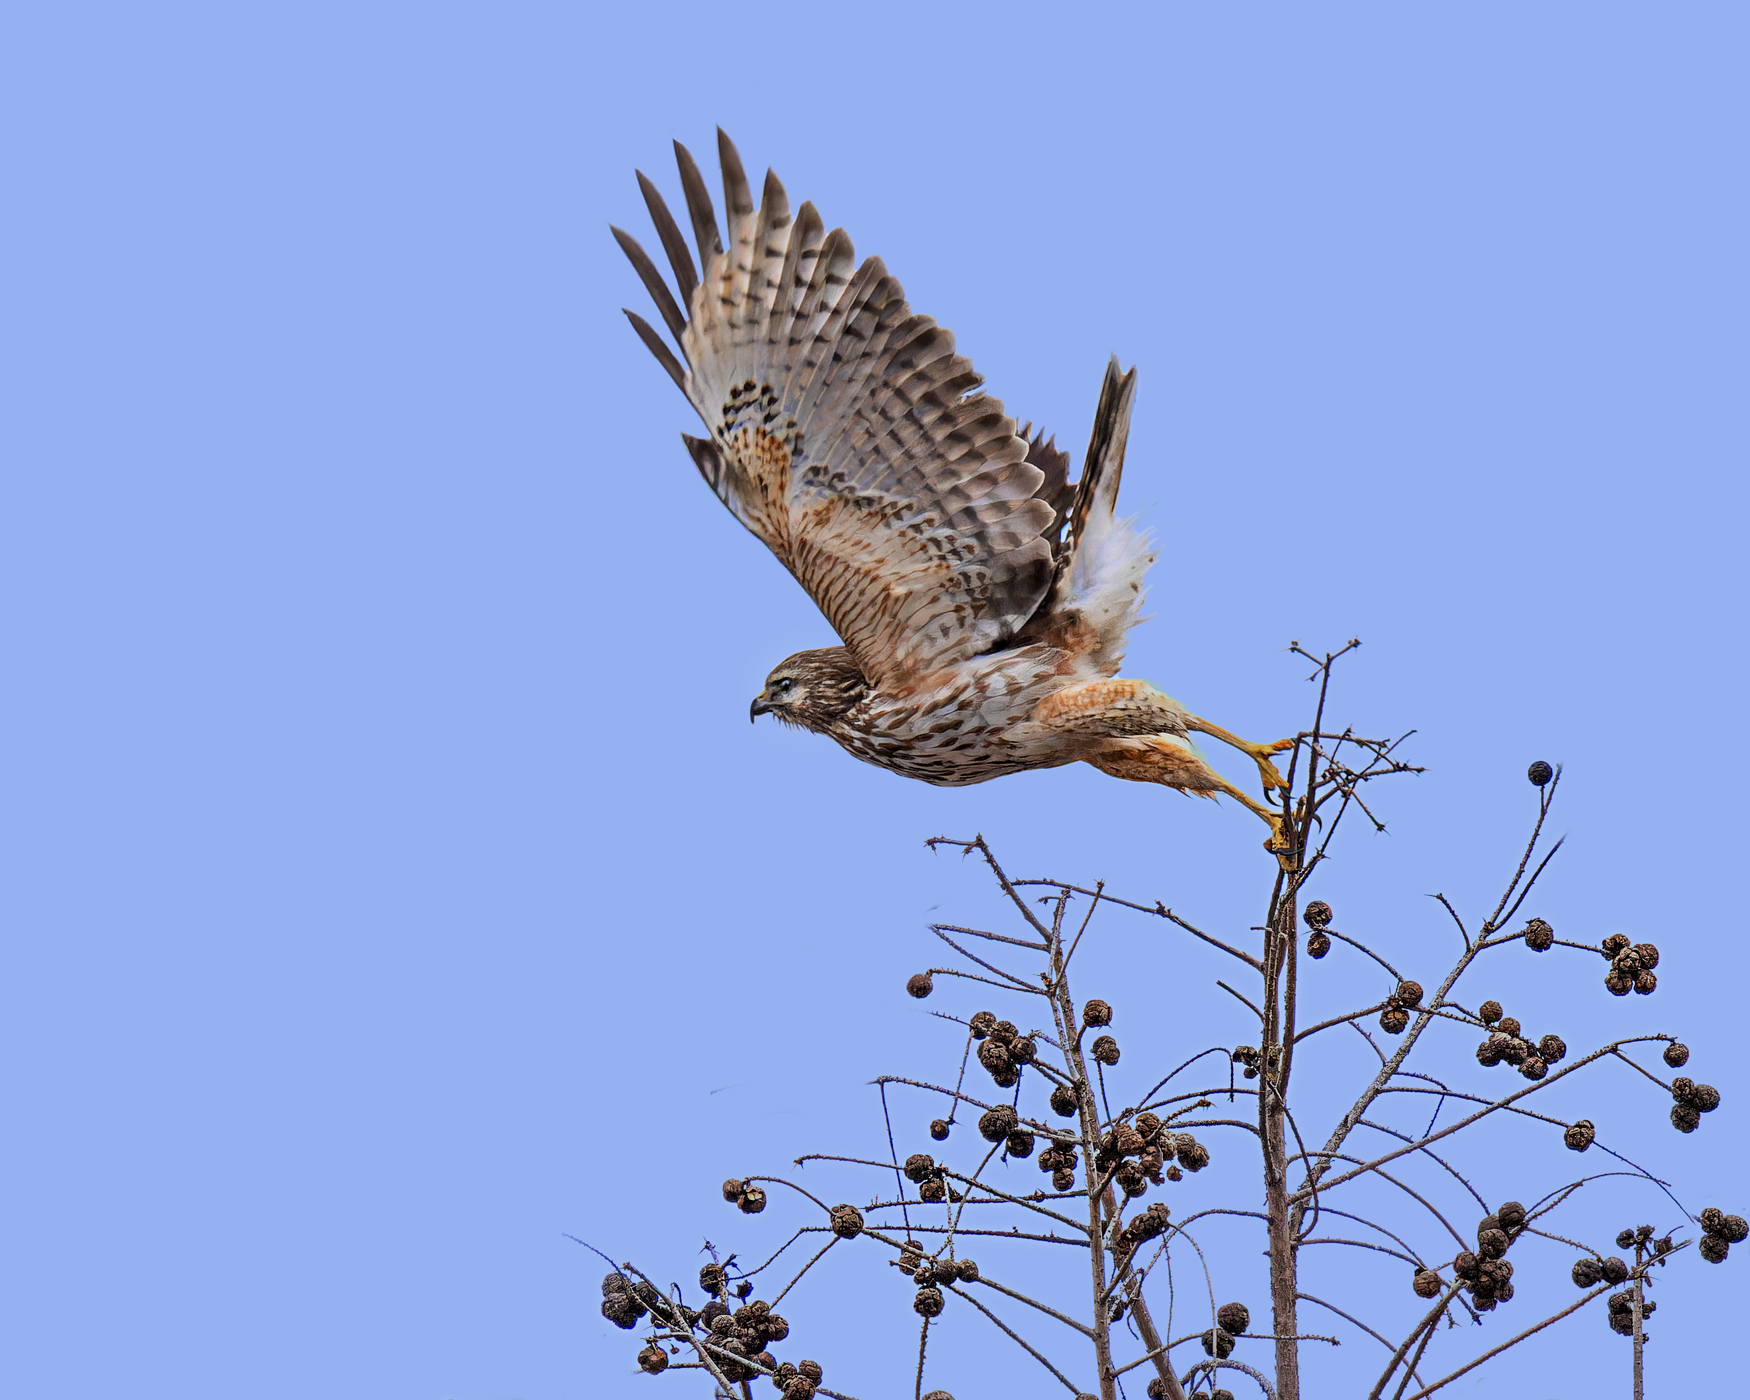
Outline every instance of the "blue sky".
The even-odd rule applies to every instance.
[[[676,438],[692,415],[619,316],[644,298],[605,225],[647,233],[633,167],[675,195],[670,139],[709,159],[715,124],[889,266],[986,375],[989,390],[1080,452],[1107,354],[1141,366],[1124,495],[1162,544],[1128,667],[1239,733],[1270,738],[1304,724],[1311,695],[1288,644],[1366,643],[1341,676],[1335,713],[1364,732],[1418,730],[1409,752],[1430,771],[1380,795],[1390,835],[1353,831],[1318,892],[1419,975],[1451,955],[1430,891],[1477,912],[1505,875],[1531,805],[1527,762],[1562,761],[1564,851],[1537,902],[1563,936],[1651,938],[1665,951],[1655,998],[1609,999],[1591,966],[1521,957],[1476,985],[1574,1044],[1636,1028],[1680,1032],[1727,1101],[1692,1139],[1671,1132],[1657,1091],[1607,1069],[1568,1101],[1699,1204],[1742,1210],[1740,847],[1745,435],[1745,14],[1735,5],[1119,6],[1079,17],[1028,7],[248,6],[66,4],[13,15],[0,54],[5,220],[4,788],[6,1383],[12,1395],[514,1400],[649,1394],[628,1339],[595,1316],[597,1265],[564,1231],[685,1278],[703,1237],[752,1252],[781,1222],[744,1222],[716,1199],[720,1179],[875,1140],[874,1073],[943,1073],[958,1047],[900,988],[930,952],[927,918],[1000,919],[982,879],[921,841],[982,830],[1016,872],[1095,880],[1240,934],[1258,918],[1268,874],[1252,818],[1075,767],[944,792],[859,765],[826,741],[745,721],[747,700],[774,661],[831,637],[795,584],[700,486]],[[1142,1055],[1248,1038],[1202,955],[1115,919],[1086,959]],[[787,1310],[837,1383],[866,1398],[906,1386],[907,1300],[866,1260]],[[1703,1383],[1746,1295],[1737,1260],[1672,1269],[1649,1358],[1661,1392]],[[1587,1316],[1486,1374],[1541,1398],[1625,1384],[1626,1347]],[[942,1381],[962,1398],[1036,1381],[963,1318],[944,1329]],[[1485,1196],[1535,1196],[1574,1160],[1506,1136],[1476,1163]],[[1321,1286],[1411,1314],[1401,1265],[1321,1257]],[[1568,1223],[1593,1237],[1673,1217],[1648,1196],[1589,1187]],[[1480,1335],[1487,1346],[1571,1291],[1557,1250],[1520,1265],[1521,1298]],[[1213,1241],[1220,1292],[1265,1307],[1249,1240]],[[1312,1000],[1335,1011],[1377,992],[1361,964],[1329,959]],[[1241,1147],[1216,1160],[1173,1204],[1249,1192]],[[1367,1361],[1355,1341],[1308,1361],[1334,1392]],[[1335,1057],[1309,1094],[1342,1102],[1360,1064]]]

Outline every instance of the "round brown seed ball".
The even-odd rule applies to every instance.
[[[1529,1080],[1537,1081],[1543,1079],[1548,1074],[1548,1067],[1545,1061],[1535,1054],[1526,1058],[1519,1068],[1521,1075]]]
[[[919,1199],[927,1203],[939,1203],[945,1199],[946,1191],[945,1185],[941,1180],[931,1179],[920,1184],[918,1191]]]
[[[1217,1311],[1216,1320],[1222,1329],[1237,1337],[1249,1330],[1250,1320],[1249,1311],[1244,1304],[1237,1302],[1230,1302],[1222,1305]]]
[[[1508,1239],[1506,1233],[1497,1228],[1478,1230],[1478,1253],[1486,1259],[1498,1259],[1505,1254],[1508,1244]]]
[[[1028,1037],[1016,1037],[1007,1047],[1011,1061],[1016,1065],[1024,1065],[1033,1062],[1036,1057],[1036,1043]]]
[[[1078,1100],[1075,1090],[1070,1085],[1060,1084],[1053,1088],[1049,1097],[1049,1106],[1056,1115],[1064,1117],[1075,1117],[1078,1110]]]
[[[805,1359],[797,1363],[797,1372],[803,1377],[817,1384],[823,1379],[823,1371],[821,1365],[815,1361]]]
[[[1636,1241],[1634,1229],[1625,1229],[1616,1236],[1615,1242],[1619,1248],[1632,1248]]]
[[[1638,956],[1642,967],[1647,970],[1651,970],[1657,966],[1659,959],[1659,951],[1656,946],[1650,943],[1640,943],[1633,945],[1633,950]]]
[[[1631,946],[1631,941],[1626,934],[1614,933],[1605,938],[1600,945],[1603,952],[1609,957],[1614,957]]]
[[[1180,1134],[1177,1155],[1178,1163],[1192,1173],[1201,1171],[1209,1162],[1210,1156],[1207,1148],[1193,1139],[1187,1134]]]
[[[1718,1234],[1725,1217],[1724,1213],[1716,1207],[1710,1207],[1703,1208],[1696,1219],[1704,1231],[1711,1234]]]
[[[1504,1013],[1501,1004],[1497,1001],[1490,999],[1481,1004],[1478,1011],[1479,1018],[1485,1025],[1492,1025],[1501,1020]]]
[[[1425,1299],[1434,1298],[1442,1292],[1444,1286],[1439,1274],[1431,1270],[1424,1269],[1416,1272],[1413,1277],[1412,1288],[1416,1295]]]
[[[925,971],[913,975],[906,981],[906,992],[914,998],[921,999],[928,997],[933,990],[933,981],[931,973]]]
[[[1601,1273],[1603,1280],[1613,1285],[1623,1282],[1628,1277],[1629,1269],[1624,1260],[1619,1257],[1612,1256],[1602,1260]]]
[[[700,1268],[698,1275],[699,1287],[708,1294],[716,1295],[724,1290],[726,1278],[724,1271],[721,1266],[715,1263],[708,1263]]]
[[[944,1308],[944,1296],[940,1290],[932,1286],[918,1289],[914,1299],[913,1310],[921,1316],[931,1318],[939,1316]]]
[[[1652,971],[1641,971],[1634,980],[1634,990],[1637,994],[1649,995],[1655,991],[1657,986],[1657,977]]]
[[[745,1214],[757,1214],[763,1211],[767,1203],[767,1196],[763,1188],[756,1185],[749,1185],[737,1202],[738,1208]]]
[[[1323,901],[1316,900],[1308,903],[1303,911],[1302,917],[1306,924],[1312,929],[1322,929],[1331,921],[1333,914],[1329,905]]]
[[[1508,1038],[1503,1036],[1493,1036],[1478,1045],[1475,1052],[1475,1056],[1478,1062],[1485,1067],[1493,1067],[1501,1062]]]
[[[1164,1380],[1157,1375],[1149,1381],[1146,1390],[1147,1400],[1168,1400],[1169,1393]]]
[[[974,1039],[983,1040],[990,1034],[991,1029],[996,1023],[996,1017],[990,1011],[981,1011],[974,1014],[969,1021],[969,1030]]]
[[[1585,1289],[1595,1286],[1603,1277],[1602,1265],[1596,1258],[1580,1258],[1573,1266],[1571,1272],[1571,1280],[1578,1288]]]
[[[1729,1252],[1729,1243],[1717,1235],[1704,1235],[1699,1243],[1698,1250],[1701,1257],[1708,1262],[1717,1264],[1724,1261]]]
[[[949,1120],[934,1119],[929,1126],[929,1135],[933,1140],[940,1141],[946,1140],[950,1136],[951,1126]]]
[[[1688,1097],[1688,1102],[1701,1113],[1708,1113],[1717,1108],[1721,1100],[1719,1091],[1711,1085],[1697,1083]]]
[[[1018,1117],[1014,1109],[1007,1105],[999,1105],[983,1113],[978,1121],[978,1130],[982,1138],[988,1142],[994,1143],[1001,1142],[1018,1128]]]
[[[1687,1134],[1695,1131],[1700,1121],[1700,1112],[1688,1104],[1675,1104],[1670,1111],[1670,1122],[1679,1132]]]
[[[1332,946],[1330,937],[1321,931],[1313,931],[1308,937],[1306,944],[1306,950],[1309,957],[1315,960],[1322,960],[1329,952]]]
[[[1218,1327],[1205,1331],[1201,1336],[1200,1341],[1206,1354],[1223,1360],[1232,1353],[1235,1338],[1224,1329]]]
[[[1094,1041],[1091,1051],[1093,1058],[1100,1063],[1109,1067],[1114,1066],[1119,1062],[1120,1052],[1116,1042],[1111,1036],[1100,1036]]]
[[[968,1258],[957,1260],[955,1267],[958,1281],[968,1283],[978,1281],[980,1276],[979,1267],[975,1260]]]
[[[1075,1189],[1075,1174],[1072,1169],[1061,1168],[1054,1170],[1052,1177],[1052,1184],[1055,1191],[1066,1192]]]
[[[1499,1032],[1513,1038],[1521,1037],[1522,1029],[1520,1021],[1514,1017],[1502,1017],[1499,1021],[1496,1028]]]
[[[1696,1086],[1694,1081],[1685,1076],[1678,1076],[1673,1079],[1671,1086],[1671,1092],[1674,1099],[1679,1102],[1688,1102],[1691,1097]]]
[[[783,1389],[784,1400],[811,1400],[815,1393],[815,1383],[799,1375],[788,1379]]]
[[[990,1037],[1006,1045],[1015,1038],[1018,1033],[1017,1027],[1013,1023],[1006,1020],[999,1020],[990,1028]]]
[[[1528,779],[1533,785],[1541,788],[1550,782],[1554,773],[1552,766],[1546,761],[1538,760],[1531,763],[1527,771]]]
[[[652,1344],[645,1347],[637,1354],[637,1363],[641,1370],[650,1374],[657,1374],[666,1369],[669,1363],[669,1357],[661,1348]]]
[[[1183,1179],[1183,1174],[1178,1166],[1169,1165],[1164,1168],[1164,1175],[1167,1181],[1177,1182]]]
[[[977,1059],[986,1070],[994,1075],[1009,1071],[1012,1067],[1012,1061],[1007,1045],[993,1037],[980,1044],[977,1053]]]
[[[1382,1012],[1379,1019],[1379,1025],[1386,1032],[1394,1035],[1402,1033],[1407,1027],[1409,1019],[1408,1013],[1399,1006],[1390,1006]]]
[[[1501,1229],[1511,1233],[1523,1227],[1526,1222],[1527,1214],[1525,1207],[1519,1202],[1510,1200],[1502,1204],[1495,1213]]]
[[[1518,1036],[1508,1036],[1502,1048],[1502,1057],[1505,1062],[1517,1069],[1532,1053],[1530,1045]]]
[[[1019,1081],[1020,1073],[1018,1069],[1013,1068],[991,1075],[993,1085],[999,1088],[1006,1089],[1014,1087]]]
[[[1747,1223],[1744,1217],[1734,1214],[1729,1214],[1724,1216],[1720,1227],[1713,1232],[1730,1243],[1741,1243],[1750,1232],[1750,1223]]]
[[[1469,1251],[1461,1251],[1455,1258],[1453,1266],[1455,1277],[1465,1281],[1474,1281],[1479,1278],[1481,1262],[1476,1254]]]
[[[1690,1056],[1689,1048],[1682,1043],[1674,1041],[1667,1045],[1663,1053],[1664,1062],[1671,1068],[1680,1068],[1686,1064]]]
[[[1564,1143],[1571,1150],[1582,1152],[1589,1148],[1595,1137],[1595,1129],[1592,1121],[1582,1119],[1571,1125],[1564,1131]]]
[[[920,1183],[928,1179],[934,1172],[935,1166],[933,1157],[926,1153],[914,1153],[907,1158],[902,1169],[904,1176],[914,1183]]]
[[[1643,970],[1639,955],[1630,947],[1618,954],[1612,961],[1612,966],[1617,970],[1631,977],[1638,975]]]
[[[1425,991],[1420,983],[1407,978],[1399,983],[1393,998],[1401,1008],[1415,1008],[1421,1005]]]
[[[854,1238],[864,1230],[864,1221],[860,1211],[852,1205],[842,1203],[831,1208],[829,1215],[829,1222],[832,1233],[839,1238],[848,1239]]]
[[[1604,977],[1604,984],[1607,990],[1614,996],[1625,996],[1633,990],[1634,984],[1633,980],[1618,970],[1613,969]]]
[[[600,1305],[601,1316],[623,1330],[629,1330],[637,1325],[638,1318],[643,1310],[627,1293],[616,1293],[605,1298]]]
[[[740,1179],[729,1179],[724,1181],[721,1188],[723,1199],[730,1203],[736,1203],[746,1189],[746,1182]]]
[[[1547,951],[1553,946],[1554,932],[1552,927],[1540,918],[1533,918],[1528,923],[1524,936],[1524,941],[1527,947],[1535,951]]]
[[[1035,1136],[1026,1130],[1017,1129],[1009,1134],[1005,1142],[1005,1151],[1009,1157],[1024,1160],[1032,1156],[1035,1146]]]
[[[708,1327],[712,1334],[719,1338],[727,1338],[735,1329],[736,1324],[732,1315],[726,1311],[717,1314],[711,1318]]]
[[[1103,1027],[1111,1023],[1113,1015],[1112,1007],[1102,999],[1091,999],[1083,1007],[1083,1023],[1088,1026]]]
[[[1568,1051],[1564,1040],[1556,1035],[1550,1034],[1542,1037],[1538,1043],[1538,1055],[1548,1064],[1560,1063]]]

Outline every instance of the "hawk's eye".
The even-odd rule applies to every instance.
[[[785,677],[776,682],[776,689],[781,692],[787,692],[793,688],[794,684],[793,678]]]

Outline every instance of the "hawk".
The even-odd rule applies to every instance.
[[[1252,744],[1193,714],[1147,681],[1117,676],[1154,553],[1145,534],[1114,514],[1137,375],[1108,363],[1080,481],[1068,481],[1069,455],[1007,415],[945,329],[912,309],[879,258],[856,261],[851,240],[805,201],[793,213],[782,184],[768,170],[757,210],[736,147],[718,131],[726,223],[721,228],[695,159],[674,143],[698,265],[665,201],[641,171],[637,180],[678,289],[678,300],[636,239],[612,228],[680,351],[633,311],[624,314],[705,423],[703,437],[682,436],[699,474],[732,514],[770,549],[819,607],[843,645],[794,653],[772,670],[749,710],[832,738],[857,758],[907,777],[951,787],[1081,760],[1117,778],[1163,784],[1189,794],[1230,796],[1271,825],[1270,847],[1282,845],[1281,817],[1218,775],[1195,750],[1191,734],[1210,735],[1254,760],[1268,797],[1284,784],[1270,757],[1292,743]]]

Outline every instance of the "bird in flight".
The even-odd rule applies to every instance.
[[[1210,735],[1254,760],[1268,796],[1285,785],[1270,758],[1292,742],[1251,743],[1193,714],[1147,681],[1117,676],[1154,554],[1145,535],[1114,514],[1137,376],[1108,363],[1080,481],[1068,481],[1069,455],[1007,415],[945,329],[909,308],[899,283],[874,256],[859,264],[843,229],[827,230],[811,202],[792,211],[782,184],[768,170],[757,210],[736,147],[718,131],[726,219],[721,229],[696,161],[677,141],[674,146],[698,263],[658,190],[640,171],[637,179],[678,290],[678,299],[637,240],[613,228],[680,353],[638,314],[625,311],[634,329],[704,421],[704,436],[682,436],[700,476],[737,519],[770,549],[818,605],[843,645],[797,652],[773,668],[749,710],[832,738],[855,757],[905,776],[949,787],[1081,760],[1116,778],[1162,784],[1190,794],[1230,796],[1271,825],[1270,848],[1283,846],[1281,817],[1220,776],[1198,753],[1189,735]]]

